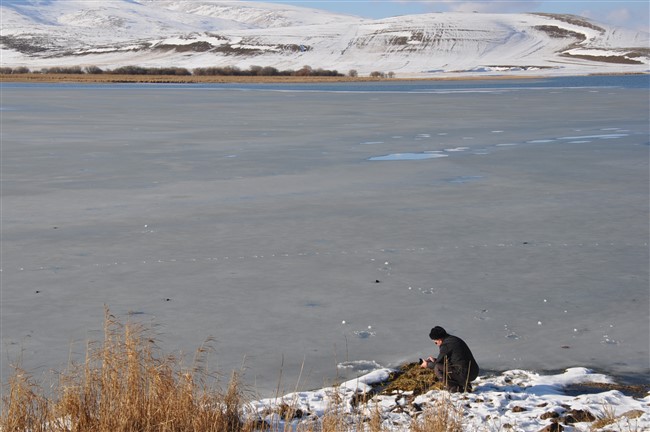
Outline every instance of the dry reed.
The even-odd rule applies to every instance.
[[[411,432],[463,432],[463,410],[447,398],[440,399],[431,407],[426,410],[418,417],[411,422],[410,429]]]
[[[106,309],[104,323],[104,340],[87,344],[85,360],[80,364],[71,363],[66,370],[52,375],[52,384],[45,389],[29,374],[17,366],[2,395],[2,410],[0,414],[0,431],[5,432],[251,432],[258,431],[285,432],[289,431],[312,432],[384,432],[384,415],[378,403],[371,409],[366,395],[352,405],[334,388],[328,408],[319,416],[303,412],[294,404],[280,404],[266,420],[251,407],[238,373],[233,372],[224,391],[220,386],[221,377],[207,369],[208,344],[199,348],[190,366],[184,366],[180,357],[162,354],[150,329],[138,323],[122,324]],[[411,425],[413,432],[459,432],[462,412],[447,401],[420,415]],[[409,377],[420,388],[424,377]],[[274,424],[269,424],[269,418],[281,420]]]
[[[205,346],[199,349],[191,367],[184,367],[178,357],[162,355],[148,329],[138,324],[122,325],[106,310],[103,344],[88,343],[85,362],[80,365],[73,364],[57,376],[51,397],[46,398],[43,391],[28,374],[17,368],[4,393],[0,425],[3,432],[134,432],[199,432],[246,432],[254,430],[253,423],[243,420],[244,395],[238,375],[233,373],[226,391],[219,389],[219,378],[205,368],[205,358],[209,350]]]

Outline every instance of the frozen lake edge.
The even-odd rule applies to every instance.
[[[206,337],[215,336],[217,363],[229,370],[246,356],[252,378],[261,390],[274,388],[283,356],[287,370],[297,371],[305,360],[313,389],[339,373],[335,366],[350,361],[374,361],[387,367],[434,351],[426,336],[431,325],[442,325],[467,340],[486,369],[504,370],[516,367],[538,370],[585,366],[623,375],[648,372],[647,317],[647,186],[648,124],[647,91],[615,88],[518,89],[422,94],[264,92],[128,89],[3,89],[3,169],[2,267],[3,383],[8,359],[22,348],[29,367],[46,368],[64,365],[70,352],[82,354],[85,341],[99,337],[104,303],[118,315],[138,317],[160,327],[162,344],[191,353]],[[436,159],[371,161],[372,157],[395,154],[435,154],[448,156]],[[240,311],[253,313],[255,322]]]

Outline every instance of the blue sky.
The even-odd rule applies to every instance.
[[[578,15],[593,19],[602,23],[637,30],[649,31],[650,12],[648,0],[581,1],[557,0],[546,1],[490,0],[462,1],[454,0],[440,0],[436,1],[424,0],[263,0],[268,2],[285,3],[355,15],[368,18],[380,18],[399,15],[434,12],[455,11],[470,11],[505,13],[512,12],[534,12],[565,13]]]

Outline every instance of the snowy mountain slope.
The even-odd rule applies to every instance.
[[[286,27],[295,26],[333,23],[335,22],[356,20],[359,18],[314,9],[271,3],[239,1],[235,3],[231,2],[211,2],[188,0],[141,0],[145,4],[152,4],[169,10],[180,11],[190,14],[222,18],[245,23],[258,28]]]
[[[36,0],[5,0],[2,5],[2,34],[28,34],[32,32],[62,34],[72,34],[79,32],[95,41],[110,42],[115,39],[120,40],[136,38],[154,37],[161,34],[189,33],[197,31],[229,30],[249,27],[244,23],[220,18],[177,12],[149,6],[128,0],[97,1],[75,0],[54,0],[47,2],[40,2]],[[30,27],[24,27],[27,22]]]
[[[533,71],[537,74],[609,72],[647,72],[650,55],[649,35],[600,25],[576,16],[541,14],[487,14],[443,13],[402,16],[378,20],[368,20],[295,6],[252,2],[226,2],[175,0],[115,0],[100,2],[89,2],[82,0],[5,0],[2,5],[2,66],[26,66],[33,69],[52,66],[93,65],[108,69],[126,65],[187,67],[236,66],[244,69],[254,65],[296,70],[305,65],[344,72],[353,69],[364,75],[373,71],[393,72],[400,76],[517,71]]]

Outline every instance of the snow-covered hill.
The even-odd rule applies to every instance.
[[[110,0],[99,2],[80,0],[4,0],[1,6],[1,29],[2,67],[26,66],[31,69],[58,66],[97,66],[106,70],[127,65],[150,67],[181,67],[234,66],[246,69],[253,65],[297,70],[306,65],[316,68],[334,69],[344,73],[354,69],[361,75],[375,71],[395,73],[399,77],[517,72],[539,75],[598,73],[648,72],[650,61],[650,41],[648,33],[631,31],[601,25],[576,16],[540,14],[509,14],[443,13],[402,16],[378,20],[370,20],[296,6],[253,2],[227,2],[196,0]]]

